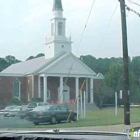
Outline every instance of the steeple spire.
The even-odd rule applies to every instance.
[[[51,20],[51,37],[47,39],[46,47],[45,56],[46,59],[51,58],[56,56],[62,52],[65,52],[70,53],[71,51],[71,45],[72,43],[71,38],[67,37],[66,34],[66,18],[63,17],[63,13],[62,0],[54,0],[53,7],[53,18]]]
[[[61,0],[54,0],[53,7],[53,11],[63,11],[62,3]]]

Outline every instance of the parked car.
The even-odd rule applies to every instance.
[[[22,108],[22,106],[18,106],[10,110],[8,116],[12,116],[13,117],[18,116],[19,113]]]
[[[45,102],[32,102],[30,103],[25,107],[21,109],[19,113],[19,117],[22,119],[26,118],[27,113],[33,110],[35,107],[40,106],[49,105],[49,103],[47,102],[43,103]]]
[[[31,111],[29,113],[28,111],[27,118],[25,118],[29,121],[33,122],[36,125],[40,124],[38,123],[43,123],[50,122],[51,124],[60,123],[62,121],[66,121],[70,113],[71,112],[71,114],[69,120],[76,121],[77,121],[77,114],[76,112],[72,112],[68,109],[63,105],[46,105],[48,106],[37,107]]]
[[[8,116],[10,111],[16,107],[18,106],[16,105],[11,105],[13,106],[8,106],[4,109],[0,110],[0,114],[5,116],[6,118]]]

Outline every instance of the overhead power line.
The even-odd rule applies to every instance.
[[[126,10],[130,11],[134,13],[140,17],[140,13],[139,13],[126,5],[126,4],[123,3],[122,0],[118,0],[119,2],[125,6]]]
[[[132,3],[130,4],[136,4],[134,5],[140,6],[140,4],[137,3],[131,0],[128,0],[128,2]]]
[[[89,14],[85,25],[80,39],[77,49],[76,54],[78,51],[81,43],[86,29],[91,15],[95,2],[95,0],[93,0],[93,1]]]
[[[118,2],[114,10],[109,22],[105,32],[100,42],[99,47],[101,47],[103,41],[107,33],[112,21],[117,9],[118,5]]]

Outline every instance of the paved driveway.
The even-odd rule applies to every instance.
[[[0,116],[0,128],[8,128],[15,127],[26,126],[33,125],[33,123],[29,122],[25,119],[21,119],[18,117],[5,117],[1,115]]]

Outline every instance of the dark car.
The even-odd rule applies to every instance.
[[[20,110],[19,115],[20,118],[22,119],[26,118],[27,113],[31,111],[35,108],[39,106],[49,105],[49,103],[47,102],[32,102],[30,103],[26,106]]]
[[[77,121],[77,114],[76,112],[72,112],[64,106],[62,105],[46,105],[48,106],[37,107],[31,111],[27,114],[27,118],[26,118],[27,120],[32,122],[36,125],[40,124],[38,123],[43,123],[50,122],[51,124],[60,123],[62,121],[66,121],[70,113],[71,113],[70,118],[69,116],[69,120],[73,121]]]

